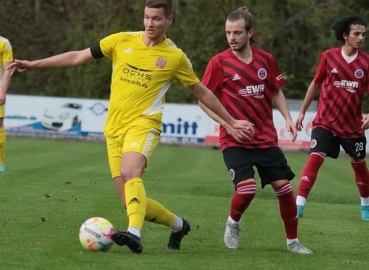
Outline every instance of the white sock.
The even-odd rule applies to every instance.
[[[127,231],[132,234],[138,237],[139,239],[140,237],[140,229],[136,228],[137,227],[133,227],[129,226]]]
[[[289,245],[295,242],[298,242],[298,238],[294,238],[296,239],[287,239],[287,245]]]
[[[182,230],[183,226],[183,219],[176,216],[175,215],[175,219],[173,224],[171,228],[173,232],[180,232],[178,231]]]
[[[369,197],[365,198],[361,197],[361,205],[364,206],[368,206],[369,204]]]
[[[304,206],[306,202],[306,198],[305,198],[301,196],[297,196],[296,200],[296,204],[299,205]]]
[[[239,221],[237,221],[233,220],[229,215],[228,220],[230,223],[234,223],[239,224],[241,220]]]

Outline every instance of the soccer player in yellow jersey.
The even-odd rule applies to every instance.
[[[193,71],[190,61],[182,51],[176,47],[174,43],[165,36],[167,27],[172,23],[173,17],[172,13],[173,5],[172,0],[147,0],[144,12],[144,20],[145,32],[123,32],[111,35],[103,39],[99,43],[80,51],[73,51],[40,60],[32,61],[16,60],[9,68],[16,67],[20,72],[25,70],[43,68],[78,66],[99,58],[106,57],[112,60],[113,67],[110,98],[104,134],[106,138],[109,162],[112,178],[126,208],[129,222],[127,231],[119,231],[112,235],[112,240],[120,246],[127,245],[132,252],[141,253],[143,249],[141,242],[141,229],[145,220],[164,225],[172,229],[167,248],[179,250],[182,238],[190,232],[190,224],[185,220],[176,216],[159,203],[147,197],[141,175],[146,168],[154,149],[157,145],[161,131],[163,106],[165,102],[165,95],[169,88],[172,80],[177,80],[190,89],[195,97],[223,119],[238,132],[236,136],[238,140],[249,140],[253,135],[253,127],[249,122],[242,120],[236,120],[229,115],[212,92],[201,83]]]
[[[13,56],[12,49],[10,42],[5,37],[0,36],[0,172],[5,171],[5,165],[4,161],[5,157],[5,151],[6,139],[4,127],[5,109],[6,94],[11,78],[11,70],[7,68],[13,60]]]

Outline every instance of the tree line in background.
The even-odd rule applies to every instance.
[[[200,79],[209,59],[214,55],[228,48],[224,31],[225,19],[230,12],[246,4],[256,19],[255,29],[259,39],[258,47],[273,53],[287,81],[284,91],[287,98],[302,99],[312,78],[321,52],[330,47],[340,45],[333,37],[330,27],[334,20],[346,15],[355,13],[361,15],[365,20],[369,18],[369,0],[364,0],[226,0],[175,0],[175,21],[168,31],[168,35],[190,58]],[[31,60],[46,57],[67,51],[87,48],[93,43],[110,34],[122,31],[137,31],[143,29],[143,12],[145,0],[0,0],[0,34],[11,41],[15,58]],[[109,59],[95,61],[83,67],[35,71],[14,75],[9,92],[17,94],[95,98],[108,98],[110,91],[111,64]],[[191,103],[195,101],[189,91],[175,83],[167,95],[167,102]],[[366,43],[364,49],[369,47]]]

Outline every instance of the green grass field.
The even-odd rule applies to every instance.
[[[68,269],[72,270],[89,269],[279,269],[369,269],[368,242],[369,223],[361,220],[359,208],[359,199],[350,165],[346,157],[341,157],[337,160],[328,159],[323,167],[305,210],[305,217],[300,220],[300,241],[315,252],[311,256],[292,254],[286,251],[284,232],[278,209],[278,203],[270,186],[258,190],[258,194],[243,218],[241,237],[241,246],[239,250],[228,250],[223,243],[223,234],[233,188],[219,150],[159,146],[155,152],[144,179],[148,196],[154,198],[179,215],[185,217],[192,225],[192,231],[183,241],[181,251],[168,251],[164,249],[170,232],[166,227],[146,223],[143,232],[144,253],[139,255],[130,253],[128,249],[115,246],[106,253],[95,253],[84,250],[78,240],[78,230],[83,221],[94,216],[102,216],[112,222],[116,229],[126,229],[127,218],[110,177],[106,155],[105,144],[92,142],[33,140],[9,138],[8,142],[7,171],[0,174],[1,251],[0,269],[8,270],[37,269]],[[289,163],[298,176],[306,159],[306,154],[287,154]],[[297,177],[292,183],[295,191],[298,183]]]

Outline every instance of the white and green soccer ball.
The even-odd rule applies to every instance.
[[[92,251],[107,251],[112,247],[113,243],[110,236],[114,233],[114,228],[112,224],[107,220],[101,217],[94,217],[85,221],[80,228],[79,233],[79,237],[81,245],[86,249]]]

